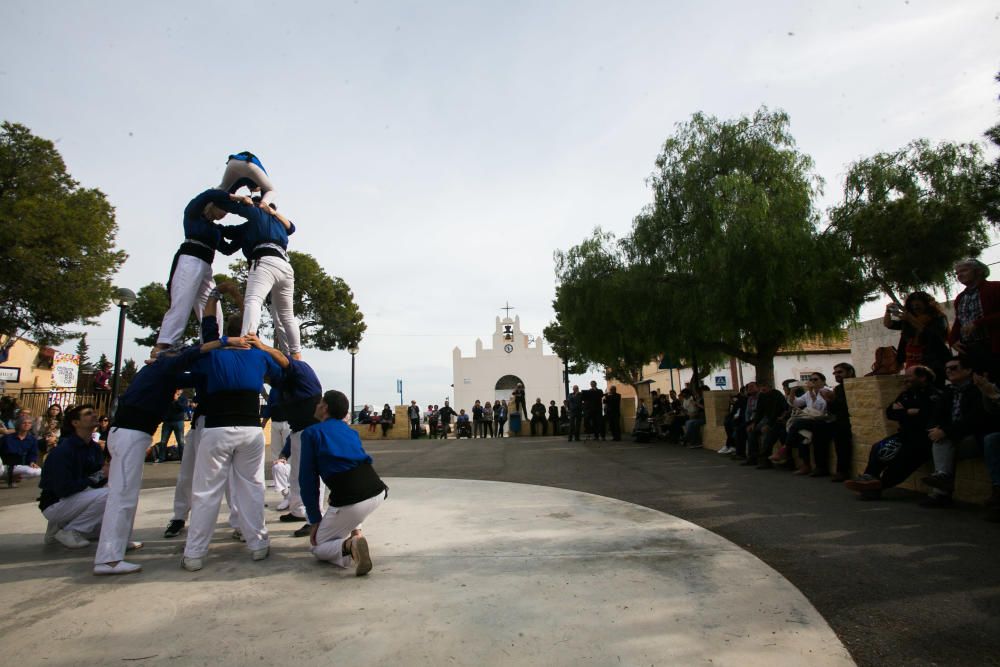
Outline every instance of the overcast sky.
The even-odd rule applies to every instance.
[[[165,282],[172,256],[182,238],[181,213],[191,196],[219,182],[228,153],[249,149],[260,156],[277,187],[281,209],[298,224],[289,248],[309,253],[352,287],[369,327],[357,359],[357,403],[397,403],[396,378],[404,379],[404,399],[439,403],[450,394],[452,347],[471,355],[476,336],[488,343],[499,308],[509,299],[526,332],[538,334],[553,317],[553,251],[580,242],[596,225],[625,235],[633,217],[651,198],[645,183],[663,141],[696,110],[731,119],[764,105],[789,111],[794,136],[827,183],[821,209],[837,202],[848,163],[878,151],[895,149],[915,138],[977,142],[1000,115],[994,76],[1000,67],[1000,7],[995,0],[856,2],[287,2],[72,2],[5,0],[0,33],[0,115],[56,142],[73,177],[105,192],[117,210],[119,246],[130,254],[115,283],[135,289],[152,281]],[[351,358],[346,352],[305,352],[327,388],[349,388]],[[116,314],[109,311],[89,336],[93,355],[114,353]],[[126,356],[144,357],[130,339],[141,333],[129,324]]]

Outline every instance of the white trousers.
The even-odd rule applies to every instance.
[[[271,459],[275,460],[280,457],[280,453],[284,446],[286,440],[291,433],[290,427],[288,421],[273,421],[272,419],[270,437],[271,435],[270,447]]]
[[[264,519],[264,501],[265,491],[263,477],[264,438],[261,428],[250,426],[227,426],[204,429],[199,445],[194,474],[191,516],[184,556],[190,558],[201,558],[207,553],[230,474],[232,478],[233,503],[239,508],[239,526],[251,551],[268,546],[268,534]]]
[[[270,179],[263,169],[252,163],[236,159],[229,159],[221,182],[218,189],[228,191],[240,179],[247,178],[253,181],[261,190],[262,202],[271,203],[274,197],[274,187]]]
[[[288,463],[281,463],[277,462],[273,464],[272,473],[275,484],[275,490],[279,492],[282,496],[287,496],[290,490],[290,478],[291,465]]]
[[[205,416],[199,415],[195,422],[193,427],[187,434],[183,455],[174,493],[173,520],[186,521],[191,508],[191,491],[195,464],[200,438],[204,428]]]
[[[100,531],[103,516],[105,512],[106,502],[109,495],[109,490],[106,486],[99,488],[88,488],[71,496],[62,499],[58,502],[48,507],[42,512],[44,517],[49,521],[57,524],[62,529],[76,531],[91,538]]]
[[[173,345],[181,340],[191,312],[193,311],[197,321],[201,322],[208,297],[215,284],[210,264],[196,257],[189,255],[180,255],[177,259],[177,264],[170,279],[170,306],[163,318],[157,344]],[[221,305],[217,304],[215,316],[221,330],[224,326]]]
[[[109,433],[107,446],[112,456],[108,475],[109,479],[108,486],[109,492],[103,518],[99,543],[95,556],[95,564],[109,563],[122,560],[131,537],[142,481],[143,467],[146,451],[152,444],[152,436],[144,432],[131,429],[115,427]]]
[[[30,466],[17,464],[13,466],[13,473],[15,476],[28,477],[40,477],[41,473],[41,468],[34,468]],[[0,474],[5,475],[7,471],[6,467],[0,464]]]
[[[281,328],[288,346],[289,355],[301,352],[299,326],[294,314],[293,300],[294,290],[294,271],[290,263],[279,257],[266,256],[258,260],[250,261],[251,268],[248,274],[244,300],[244,309],[241,335],[258,331],[263,303],[266,297],[270,294],[277,327]]]
[[[330,562],[341,567],[348,567],[351,563],[351,556],[342,554],[344,541],[349,538],[353,530],[360,529],[364,520],[379,507],[386,498],[388,492],[384,491],[377,495],[361,502],[343,507],[330,507],[325,513],[317,531],[316,538],[317,545],[311,548],[311,552],[318,559]]]
[[[306,517],[305,507],[301,495],[299,476],[301,453],[301,431],[292,433],[290,437],[290,447],[291,453],[290,466],[290,475],[289,512],[298,517]],[[319,486],[320,507],[324,503],[328,490],[324,483],[320,479]]]

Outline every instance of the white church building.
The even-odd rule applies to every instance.
[[[491,349],[484,348],[482,339],[476,339],[475,356],[464,358],[458,346],[453,349],[454,408],[470,411],[476,400],[485,401],[507,400],[509,405],[511,394],[517,383],[524,383],[528,408],[539,397],[547,407],[551,399],[561,406],[564,399],[563,362],[557,355],[544,355],[542,338],[530,336],[521,331],[519,317],[502,319],[497,316]]]

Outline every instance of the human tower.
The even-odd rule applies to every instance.
[[[269,537],[265,519],[265,442],[261,426],[260,399],[266,383],[271,423],[273,468],[276,486],[283,496],[281,521],[307,523],[294,534],[309,537],[311,552],[320,559],[365,575],[373,566],[361,524],[387,497],[388,489],[375,471],[359,437],[344,421],[350,407],[343,392],[323,389],[313,369],[302,359],[299,327],[293,309],[294,273],[286,249],[296,226],[276,209],[274,187],[261,161],[249,151],[229,156],[221,184],[194,197],[183,211],[184,240],[173,257],[168,282],[170,302],[149,360],[119,399],[107,444],[108,461],[90,437],[97,419],[92,406],[78,406],[66,413],[63,437],[42,468],[40,507],[48,523],[46,541],[81,549],[99,534],[93,570],[97,576],[139,573],[142,565],[124,560],[126,552],[143,546],[132,538],[146,452],[178,388],[195,388],[197,404],[175,491],[173,516],[163,537],[176,537],[188,527],[181,566],[192,572],[203,566],[224,496],[227,500],[234,537],[245,542],[254,562],[269,556]],[[211,268],[216,252],[230,255],[240,250],[250,266],[243,295],[232,282],[216,286]],[[257,336],[263,306],[269,297],[274,331],[273,348]],[[191,311],[200,323],[200,344],[185,347],[180,342]],[[220,303],[225,297],[243,310],[224,322]],[[243,219],[239,225],[219,224],[229,213]],[[320,507],[328,488],[330,508],[324,513]]]

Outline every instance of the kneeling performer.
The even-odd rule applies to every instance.
[[[342,392],[331,390],[325,393],[317,406],[315,416],[321,422],[305,429],[301,437],[300,487],[311,529],[310,538],[314,557],[346,568],[353,559],[356,576],[366,575],[373,567],[366,538],[362,534],[361,523],[387,499],[388,488],[375,471],[370,457],[363,449],[360,436],[345,423],[349,402]],[[323,480],[330,491],[330,508],[322,515],[319,504],[318,479]]]

